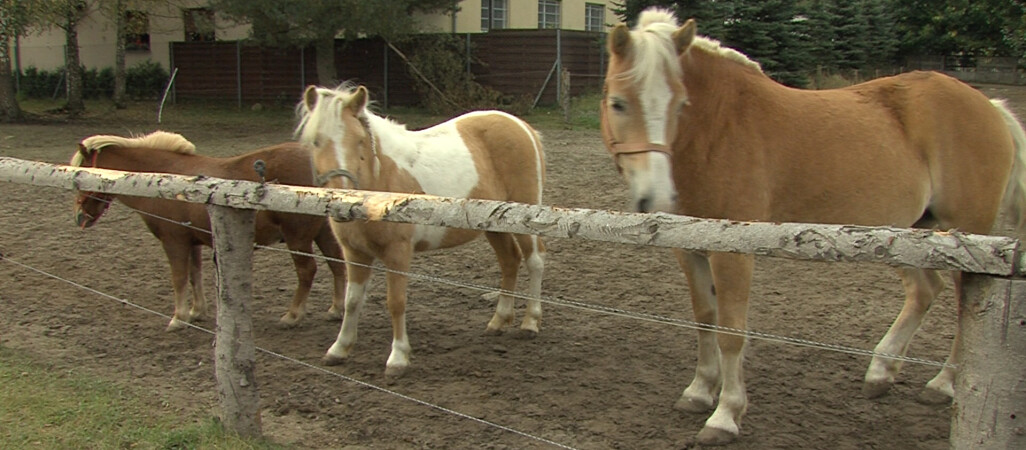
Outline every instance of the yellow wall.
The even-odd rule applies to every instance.
[[[420,20],[424,25],[423,31],[469,33],[475,33],[480,32],[481,9],[481,0],[464,0],[458,3],[461,10],[457,12],[455,31],[451,15],[422,15]],[[585,30],[585,4],[589,3],[606,4],[605,23],[614,25],[619,22],[617,16],[610,10],[614,5],[614,0],[561,0],[561,28],[572,30]],[[516,29],[538,29],[538,0],[508,0],[509,13],[507,28]]]
[[[150,51],[130,51],[126,53],[126,66],[130,67],[147,60],[157,62],[166,68],[170,67],[169,42],[184,40],[183,18],[182,8],[199,7],[209,3],[205,0],[187,0],[170,3],[151,2],[147,9],[150,21]],[[114,23],[93,5],[91,11],[78,27],[81,63],[88,69],[112,67],[114,63]],[[64,34],[62,30],[55,28],[31,32],[19,40],[20,65],[23,70],[32,66],[42,70],[52,70],[64,65]],[[452,15],[421,15],[422,32],[480,33],[481,0],[464,0],[459,2],[460,11],[456,13],[456,29],[453,30]],[[618,19],[609,8],[613,6],[614,0],[561,0],[561,29],[584,30],[585,3],[604,3],[607,7],[605,18],[606,23],[615,23]],[[538,27],[538,0],[508,0],[508,19],[507,28],[534,29]],[[216,39],[221,40],[236,40],[248,37],[249,26],[232,23],[219,16],[216,20]]]

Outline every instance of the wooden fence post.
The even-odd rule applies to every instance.
[[[255,348],[250,310],[252,291],[252,260],[254,236],[255,211],[214,205],[207,205],[213,237],[218,298],[215,350],[215,368],[218,393],[222,408],[222,423],[225,428],[245,437],[257,437],[261,435],[261,424],[257,384],[254,377],[255,361]]]
[[[983,275],[963,274],[963,301],[959,308],[960,346],[960,359],[956,378],[950,441],[951,449],[1026,449],[1026,282],[1015,282]]]
[[[561,70],[560,77],[560,94],[559,103],[564,115],[564,122],[568,124],[571,122],[571,99],[570,90],[571,76],[569,71],[565,67]]]

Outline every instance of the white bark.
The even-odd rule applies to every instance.
[[[955,385],[950,443],[952,449],[1026,449],[1026,300],[1026,283],[967,274],[964,285],[965,299],[959,310],[960,342],[961,351]]]
[[[218,291],[217,326],[215,345],[215,369],[219,399],[222,407],[222,423],[225,428],[245,437],[259,437],[261,433],[261,420],[257,384],[255,380],[255,347],[250,307],[252,295],[252,261],[255,219],[255,211],[212,205],[208,208],[214,240],[216,276]]]
[[[271,209],[280,211],[330,216],[340,220],[388,221],[518,233],[561,238],[579,238],[618,243],[681,248],[697,251],[734,252],[797,259],[836,262],[876,262],[890,265],[971,272],[1010,277],[1026,276],[1019,241],[1009,237],[974,235],[957,232],[837,225],[755,223],[708,219],[659,213],[629,213],[406,194],[275,185],[244,181],[164,174],[148,174],[70,167],[0,157],[0,180],[47,186],[172,199],[249,209]]]

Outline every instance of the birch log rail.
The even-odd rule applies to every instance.
[[[0,181],[169,199],[247,209],[267,209],[332,217],[337,220],[387,221],[539,235],[547,237],[587,239],[614,243],[682,248],[695,251],[734,252],[795,259],[836,262],[875,262],[889,265],[960,271],[1014,278],[1026,277],[1026,259],[1016,238],[941,231],[838,225],[743,222],[699,218],[659,213],[640,214],[576,208],[566,208],[422,195],[300,187],[204,177],[127,172],[66,166],[0,157]]]
[[[180,175],[135,173],[55,165],[0,156],[0,181],[206,203],[218,215],[229,208],[262,209],[330,216],[338,220],[380,220],[595,240],[609,242],[685,248],[691,250],[742,252],[797,259],[828,261],[858,261],[969,272],[964,288],[966,302],[960,306],[959,343],[963,349],[956,384],[950,442],[953,448],[1026,448],[1026,379],[1026,290],[1023,283],[997,278],[1024,278],[1023,257],[1018,239],[938,231],[829,225],[749,223],[660,214],[635,214],[427,196],[298,187]],[[250,335],[219,327],[218,368],[244,369],[233,376],[221,376],[218,382],[237,383],[252,399]],[[235,395],[224,395],[222,408],[232,421],[234,431],[247,436],[259,432],[259,411],[242,417],[243,411],[254,411],[253,403],[244,404]],[[245,308],[246,300],[221,293],[224,310]],[[246,282],[235,294],[246,296]],[[235,352],[231,363],[219,360]],[[244,326],[249,320],[243,312],[239,323]],[[247,341],[235,346],[234,339]]]

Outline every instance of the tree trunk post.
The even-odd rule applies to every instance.
[[[570,96],[571,88],[571,74],[565,67],[561,69],[560,78],[560,94],[559,103],[564,115],[564,122],[568,124],[572,121],[571,113],[571,94]]]
[[[1026,282],[1015,282],[983,275],[963,274],[963,300],[959,308],[959,332],[960,358],[956,377],[950,440],[951,449],[1026,449]]]
[[[245,437],[257,437],[261,435],[261,423],[258,392],[255,377],[255,348],[250,310],[252,285],[252,262],[255,216],[255,211],[214,205],[208,205],[214,244],[216,278],[218,295],[217,328],[215,347],[215,367],[218,393],[222,408],[222,423],[225,428]]]

